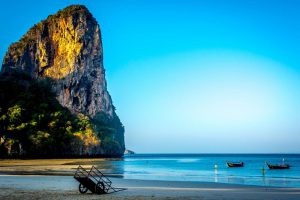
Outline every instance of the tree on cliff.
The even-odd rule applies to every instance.
[[[23,73],[15,73],[8,75],[4,74],[0,76],[0,157],[12,156],[39,157],[54,157],[63,156],[86,155],[99,144],[98,138],[102,138],[104,145],[109,138],[102,135],[108,134],[114,128],[107,124],[99,126],[100,131],[96,132],[95,125],[93,125],[88,117],[83,115],[74,115],[67,109],[61,106],[55,97],[55,95],[51,90],[51,79],[33,79],[29,76]],[[109,151],[113,156],[115,149],[120,147],[110,146]]]

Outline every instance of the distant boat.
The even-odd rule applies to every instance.
[[[226,162],[227,166],[230,167],[243,167],[244,165],[244,163],[242,162],[234,163],[230,162]]]
[[[266,166],[267,165],[269,169],[289,169],[290,167],[290,165],[288,164],[282,164],[272,165],[266,162]]]

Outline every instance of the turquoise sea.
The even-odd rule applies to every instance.
[[[110,161],[107,163],[110,167],[110,173],[117,173],[127,179],[158,180],[191,181],[225,183],[280,187],[300,187],[300,154],[136,154],[134,155],[125,155],[123,160]],[[265,160],[273,164],[279,164],[283,163],[283,158],[285,163],[290,164],[291,168],[282,170],[269,170],[265,164]],[[241,168],[228,168],[226,165],[226,161],[238,162],[243,161],[245,166]],[[265,168],[265,174],[262,173],[262,168]],[[216,164],[218,168],[214,168]]]

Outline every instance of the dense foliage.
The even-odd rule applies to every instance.
[[[83,115],[74,115],[67,109],[61,106],[56,99],[54,94],[51,90],[51,84],[52,80],[46,78],[37,80],[23,73],[15,73],[12,75],[0,75],[0,157],[13,156],[36,157],[54,157],[78,155],[85,155],[87,152],[91,152],[91,148],[95,148],[95,154],[112,154],[120,148],[120,145],[113,142],[113,133],[117,131],[114,128],[114,123],[121,123],[118,121],[106,121],[105,116],[101,119],[97,119],[92,123],[88,117]],[[99,151],[99,146],[108,147],[112,147],[106,151]]]

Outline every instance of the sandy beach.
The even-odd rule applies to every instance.
[[[111,159],[105,158],[83,158],[81,159],[38,159],[28,160],[12,159],[8,159],[0,160],[0,174],[21,175],[63,175],[61,176],[69,175],[69,176],[73,175],[76,168],[80,165],[86,168],[89,168],[96,163],[98,168],[102,171],[110,176],[120,176],[120,174],[114,174],[110,173],[111,166],[109,165],[107,161],[114,160],[119,160],[112,158]]]
[[[271,188],[251,186],[235,185],[228,184],[208,183],[186,182],[164,181],[129,180],[118,178],[112,178],[115,187],[119,187],[126,188],[126,190],[111,194],[106,194],[101,196],[89,193],[85,194],[80,194],[78,191],[78,184],[72,176],[48,176],[16,175],[0,175],[0,199],[21,199],[25,200],[34,199],[99,199],[100,197],[105,200],[124,199],[212,199],[229,199],[262,199],[266,200],[283,199],[300,199],[300,189],[286,188]]]
[[[108,200],[121,199],[206,199],[221,199],[225,200],[244,199],[262,199],[266,200],[283,199],[300,199],[300,188],[281,188],[240,185],[216,183],[194,182],[166,181],[145,180],[123,179],[121,175],[115,174],[111,174],[115,177],[110,176],[114,187],[126,188],[126,190],[111,194],[102,195],[100,196],[89,193],[85,194],[80,194],[78,190],[78,183],[72,176],[76,167],[80,164],[88,168],[95,162],[99,163],[103,162],[103,165],[100,164],[102,170],[108,172],[107,159],[55,159],[51,160],[0,160],[0,199],[21,199],[25,200],[40,199],[100,199]]]

